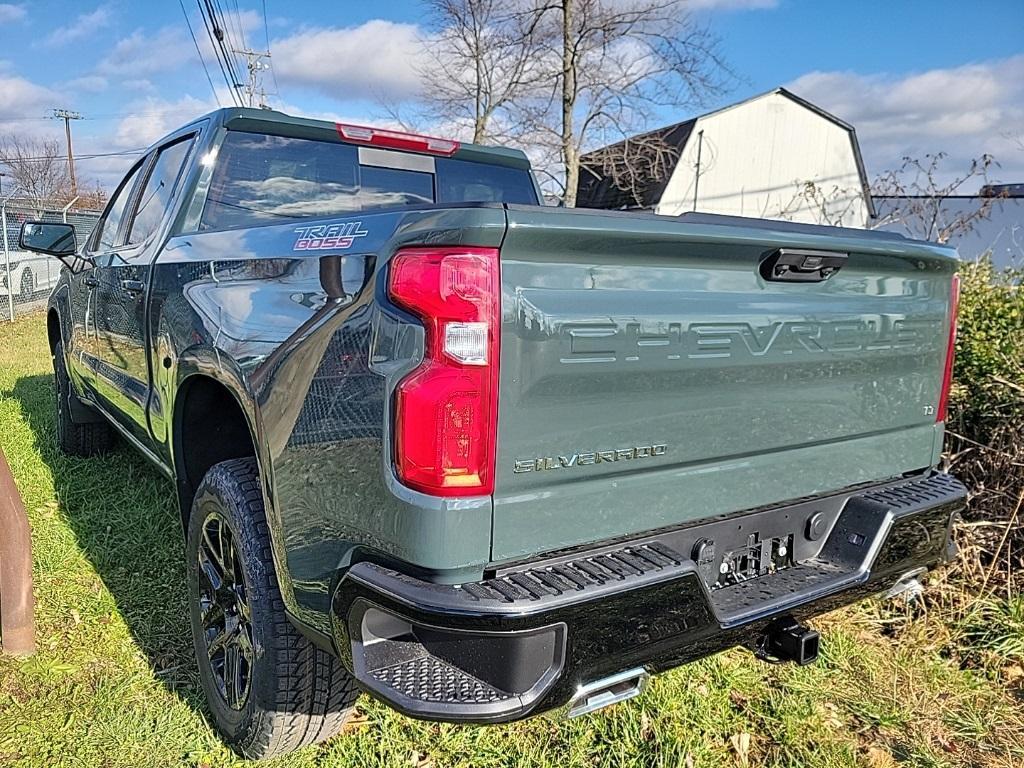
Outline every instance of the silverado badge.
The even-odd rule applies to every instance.
[[[667,450],[667,444],[653,444],[655,445],[637,446],[621,449],[574,453],[568,456],[564,455],[515,460],[514,470],[516,474],[529,472],[571,468],[613,462],[652,458],[664,455]]]

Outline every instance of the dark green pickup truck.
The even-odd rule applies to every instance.
[[[48,327],[56,377],[58,441],[72,455],[101,453],[117,435],[152,460],[176,485],[189,562],[192,631],[210,711],[228,743],[250,758],[280,753],[337,733],[361,689],[413,717],[460,722],[505,722],[547,712],[578,716],[639,693],[649,675],[739,644],[765,659],[811,662],[819,639],[803,621],[867,595],[896,591],[951,554],[949,525],[966,498],[961,484],[936,470],[941,452],[956,314],[955,252],[890,234],[701,215],[674,217],[544,208],[524,154],[243,108],[205,116],[156,143],[117,189],[95,232],[80,249],[68,225],[27,223],[21,246],[61,257],[67,266],[49,302]]]

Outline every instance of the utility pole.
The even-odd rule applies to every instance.
[[[83,118],[80,113],[64,109],[53,109],[53,119],[63,119],[65,123],[68,163],[71,186],[71,192],[72,196],[77,196],[77,184],[73,156],[72,142],[70,124],[70,120],[79,120]]]
[[[271,55],[269,51],[260,52],[249,49],[239,50],[232,48],[232,52],[245,56],[247,61],[248,81],[245,85],[237,84],[236,88],[245,88],[245,101],[249,107],[258,106],[263,109],[269,109],[266,99],[266,93],[262,83],[262,73],[270,69],[270,64],[263,59],[270,59]]]

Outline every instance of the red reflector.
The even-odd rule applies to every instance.
[[[936,422],[945,422],[947,414],[949,395],[952,379],[955,354],[955,347],[957,332],[957,321],[959,305],[960,285],[960,278],[958,274],[954,274],[951,283],[950,306],[950,321],[946,357],[939,402],[936,414]]]
[[[347,141],[400,150],[423,152],[447,156],[451,156],[461,147],[458,141],[369,127],[336,123],[336,128],[340,137]]]
[[[420,318],[426,328],[424,361],[397,386],[395,419],[396,469],[401,482],[423,492],[439,496],[487,495],[493,492],[496,434],[500,305],[499,249],[474,247],[448,248],[405,248],[391,260],[388,291],[392,301]]]

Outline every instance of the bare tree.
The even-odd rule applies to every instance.
[[[0,164],[6,167],[5,173],[14,184],[9,193],[21,195],[31,200],[36,207],[43,207],[46,203],[65,198],[71,186],[62,142],[55,139],[38,139],[16,134],[10,134],[0,138]]]
[[[795,220],[797,216],[810,217],[815,223],[831,226],[863,226],[863,221],[861,204],[864,200],[865,191],[862,187],[852,188],[833,185],[829,188],[823,187],[815,180],[794,182],[795,189],[790,200],[776,209],[767,201],[760,214],[761,218],[788,220]]]
[[[475,143],[514,141],[515,135],[507,115],[509,106],[536,85],[545,74],[539,63],[538,26],[541,16],[528,0],[426,0],[429,34],[424,40],[424,63],[419,72],[421,84],[418,102],[411,112],[403,112],[395,105],[385,105],[390,116],[404,125],[443,124],[464,128]]]
[[[108,198],[107,193],[99,181],[93,181],[91,187],[81,184],[79,186],[79,194],[75,207],[79,209],[92,210],[102,210],[105,206]]]
[[[517,118],[532,134],[530,139],[556,148],[560,167],[548,173],[550,178],[559,178],[565,205],[575,205],[582,153],[587,147],[628,136],[647,125],[661,109],[699,103],[720,89],[727,70],[717,50],[717,38],[688,12],[684,0],[538,0],[535,9],[547,46],[539,62],[552,73],[542,81],[548,85],[518,106]],[[631,154],[621,162],[605,158],[623,173],[617,173],[618,183],[630,186],[635,156],[627,143],[623,144]],[[655,164],[663,162],[664,153],[656,152]]]
[[[950,198],[967,194],[967,188],[987,184],[989,169],[999,166],[991,155],[986,154],[972,161],[967,171],[954,176],[948,181],[943,180],[941,165],[947,156],[943,152],[925,155],[921,158],[904,157],[900,168],[880,174],[873,186],[873,196],[885,198],[885,209],[873,227],[879,228],[898,222],[911,237],[945,243],[952,237],[969,232],[977,222],[988,218],[993,205],[999,200],[999,196],[972,196],[972,203],[967,206],[949,204]]]
[[[719,90],[728,72],[717,52],[717,39],[688,13],[686,0],[425,0],[431,33],[425,40],[420,92],[415,104],[384,104],[390,118],[409,128],[443,125],[461,127],[477,142],[500,142],[526,147],[546,189],[555,190],[568,206],[575,203],[583,151],[596,145],[606,145],[642,131],[663,109],[695,104]],[[669,171],[675,150],[652,135],[623,142],[619,149],[600,152],[590,164],[592,173],[610,173],[616,186],[634,192],[639,176],[659,178]]]

